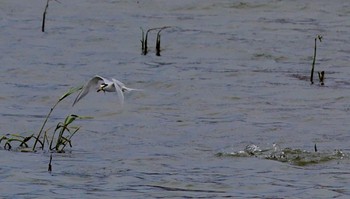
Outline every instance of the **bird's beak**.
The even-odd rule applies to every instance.
[[[104,83],[102,84],[101,84],[99,88],[98,87],[97,92],[103,91],[104,92],[105,92],[104,88],[108,85]]]

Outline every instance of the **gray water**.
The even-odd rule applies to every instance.
[[[97,0],[50,1],[46,23],[46,33],[41,33],[41,20],[46,1],[29,1],[8,0],[0,2],[0,57],[1,63],[0,130],[1,136],[11,132],[26,135],[38,132],[43,121],[50,108],[62,94],[72,87],[81,85],[97,74],[118,79],[128,86],[144,90],[126,94],[124,110],[119,109],[116,95],[91,93],[72,108],[75,95],[59,104],[47,126],[54,126],[70,113],[95,117],[90,120],[82,120],[75,122],[82,128],[72,139],[73,146],[64,153],[53,153],[52,173],[47,172],[50,152],[24,153],[14,151],[0,150],[0,198],[231,198],[348,198],[350,194],[349,157],[303,166],[253,156],[249,157],[217,156],[243,150],[247,145],[253,143],[263,148],[269,148],[275,143],[282,147],[313,152],[316,143],[319,153],[331,153],[335,150],[340,150],[345,154],[349,154],[350,71],[349,67],[350,51],[350,2],[345,0],[333,1],[280,1],[276,0],[224,1],[191,1],[187,0],[167,1],[133,1]],[[149,34],[149,55],[141,55],[141,29],[172,26],[161,33],[161,57],[155,56],[155,32]],[[315,85],[310,85],[309,78],[316,34],[322,34],[323,40],[317,47],[317,61],[315,72],[324,70],[326,74],[325,86],[320,86],[315,73]]]

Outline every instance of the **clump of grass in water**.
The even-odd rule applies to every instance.
[[[310,80],[311,84],[315,83],[314,82],[313,80],[314,68],[316,60],[317,43],[317,39],[318,40],[321,42],[322,42],[322,38],[324,38],[320,35],[317,35],[315,38],[314,50],[314,54],[313,59],[311,71]],[[318,72],[320,83],[322,85],[324,85],[324,74],[325,74],[323,70],[322,72]]]
[[[72,114],[67,116],[63,122],[59,122],[56,126],[51,137],[48,132],[51,128],[44,131],[45,126],[51,114],[58,104],[66,98],[72,94],[82,89],[82,86],[76,88],[72,88],[58,99],[58,100],[50,110],[45,119],[37,135],[33,134],[27,137],[15,134],[11,134],[4,136],[0,137],[0,143],[4,140],[4,149],[8,150],[12,150],[12,145],[14,142],[18,142],[22,152],[34,152],[38,148],[44,150],[46,142],[49,146],[48,149],[52,152],[64,152],[65,147],[69,144],[72,148],[71,139],[74,135],[79,129],[79,127],[71,126],[72,123],[77,119],[86,119],[92,117],[83,117],[76,115]],[[34,144],[30,148],[30,140],[34,140]],[[44,135],[42,137],[43,131]],[[36,146],[39,145],[39,147]]]
[[[16,134],[9,134],[11,135],[3,136],[0,139],[0,144],[3,141],[5,141],[4,145],[4,149],[9,150],[13,149],[11,143],[13,142],[17,142],[21,143],[18,145],[21,147],[26,147],[26,149],[29,145],[27,143],[32,137],[33,139],[33,134],[30,136],[26,137]]]
[[[78,87],[76,88],[72,88],[58,99],[58,100],[50,110],[44,121],[43,125],[42,125],[38,134],[36,137],[37,138],[33,146],[32,150],[34,151],[38,142],[38,141],[49,118],[51,114],[58,104],[62,101],[67,97],[76,92],[82,89],[82,87]],[[45,138],[47,138],[47,132],[46,130],[45,135],[43,139],[43,142],[41,146],[42,150],[44,148]],[[71,116],[67,116],[64,123],[66,123],[66,124],[65,128],[69,131],[68,125],[72,122],[68,123],[65,122],[67,121],[67,119]],[[55,130],[52,139],[54,138],[55,133],[58,129],[57,127],[62,123],[58,123],[58,124]],[[60,139],[59,137],[58,139]]]
[[[80,127],[70,126],[76,119],[86,119],[92,117],[83,117],[76,115],[72,114],[67,116],[63,122],[59,122],[53,132],[53,133],[50,139],[48,133],[51,128],[47,129],[44,134],[44,136],[40,136],[44,131],[47,122],[51,114],[58,104],[66,98],[72,94],[82,89],[82,86],[78,87],[69,89],[66,93],[62,95],[50,110],[45,119],[37,135],[36,136],[33,134],[27,137],[16,134],[9,134],[0,138],[0,145],[3,140],[5,142],[4,147],[5,150],[11,150],[14,142],[19,142],[19,151],[24,152],[35,152],[39,143],[41,149],[44,150],[45,144],[46,142],[49,146],[48,148],[51,153],[48,167],[48,172],[52,173],[52,153],[55,152],[60,153],[64,152],[65,147],[69,144],[72,148],[71,139],[80,128]],[[35,139],[33,146],[29,148],[30,144],[29,141]],[[56,137],[56,132],[58,134]]]

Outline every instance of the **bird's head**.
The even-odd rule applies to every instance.
[[[97,90],[97,92],[103,91],[104,92],[106,91],[104,90],[106,86],[107,88],[108,84],[104,83],[102,83]]]

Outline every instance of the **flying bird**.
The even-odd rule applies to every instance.
[[[121,105],[123,105],[124,101],[124,94],[122,93],[129,91],[138,90],[140,89],[135,89],[126,87],[125,84],[113,78],[110,80],[106,78],[102,77],[98,75],[96,75],[86,83],[76,98],[72,106],[73,106],[85,96],[92,90],[96,90],[98,92],[103,91],[104,93],[107,92],[117,92]]]

